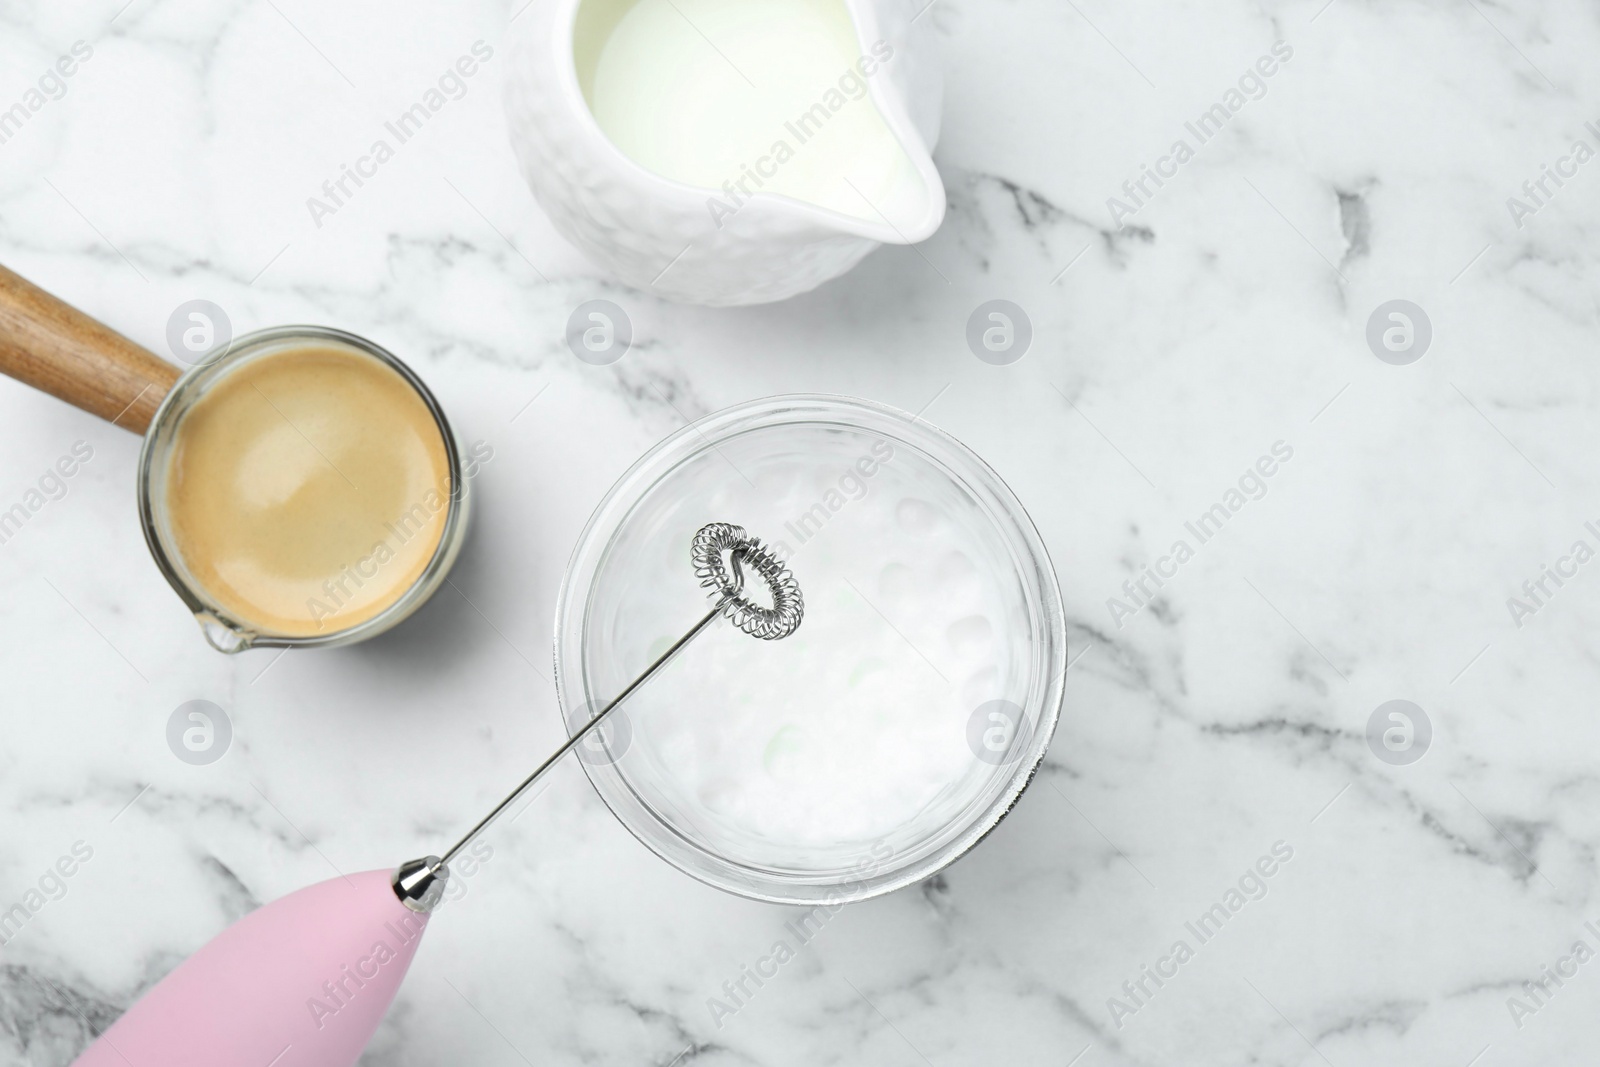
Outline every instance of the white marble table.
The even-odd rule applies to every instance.
[[[777,391],[841,391],[919,410],[989,459],[1031,509],[1059,568],[1074,648],[1066,714],[1044,770],[1012,817],[974,853],[926,886],[845,910],[737,1016],[715,1026],[705,1002],[768,946],[791,913],[703,888],[654,858],[611,818],[575,765],[561,770],[530,816],[494,831],[491,859],[463,883],[473,899],[432,931],[368,1064],[483,1064],[1455,1064],[1592,1064],[1600,962],[1570,960],[1575,941],[1599,952],[1599,566],[1568,558],[1576,540],[1599,549],[1600,374],[1596,368],[1600,163],[1568,155],[1575,139],[1600,149],[1600,16],[1586,3],[1143,3],[941,0],[931,12],[949,63],[945,131],[937,155],[952,205],[942,232],[920,248],[880,250],[848,277],[784,305],[724,312],[676,306],[609,284],[555,235],[520,182],[502,131],[494,61],[336,213],[314,221],[305,203],[474,41],[499,42],[510,12],[501,4],[20,2],[0,10],[0,108],[8,107],[80,39],[93,53],[0,148],[0,260],[160,352],[171,309],[195,297],[217,302],[239,330],[298,320],[367,334],[412,362],[442,398],[464,439],[492,445],[475,533],[450,588],[389,638],[344,652],[212,654],[146,555],[133,509],[135,438],[23,387],[0,382],[0,510],[18,502],[79,441],[94,455],[0,550],[0,910],[24,900],[62,856],[93,851],[0,950],[0,1062],[63,1065],[146,986],[251,906],[340,871],[388,866],[469,822],[562,734],[546,674],[554,601],[569,549],[605,486],[683,418]],[[595,297],[628,309],[637,346],[614,367],[582,365],[562,343],[568,312]],[[1025,308],[1035,340],[1020,363],[991,367],[967,351],[967,315],[996,297]],[[167,750],[167,717],[192,698],[223,706],[236,734],[219,763],[190,767]],[[1365,338],[1372,312],[1398,298],[1425,310],[1432,344],[1408,366],[1379,360]],[[1395,698],[1423,708],[1433,735],[1420,761],[1387,763],[1368,745],[1368,718]],[[1281,40],[1293,53],[1204,145],[1187,129]],[[1147,164],[1173,174],[1135,205],[1122,190]],[[1279,442],[1293,453],[1256,492],[1248,471]],[[1172,575],[1151,599],[1122,591],[1156,565]],[[1186,528],[1221,502],[1228,517],[1202,541]],[[1220,902],[1229,918],[1203,938],[1189,927]],[[1527,199],[1545,164],[1577,173]],[[1116,230],[1109,197],[1138,209]],[[1194,158],[1160,162],[1185,137]]]

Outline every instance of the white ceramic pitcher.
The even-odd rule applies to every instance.
[[[516,21],[505,90],[510,135],[526,179],[556,228],[608,272],[631,286],[681,302],[721,306],[763,303],[788,298],[847,271],[881,243],[912,244],[932,236],[944,217],[945,191],[930,156],[938,134],[943,84],[924,0],[744,0],[734,17],[741,20],[796,4],[837,5],[853,27],[860,60],[840,73],[838,84],[819,84],[804,94],[817,105],[772,129],[775,153],[740,161],[723,183],[676,181],[636,161],[605,132],[591,105],[598,64],[612,34],[637,3],[666,3],[663,19],[681,18],[676,48],[705,50],[703,55],[673,55],[673,62],[727,63],[752,90],[777,66],[719,44],[691,20],[715,14],[715,0],[535,0]],[[802,197],[761,188],[788,162],[779,141],[797,158],[840,100],[845,108],[873,107],[904,155],[868,196],[856,182],[835,196]],[[682,108],[665,117],[641,118],[658,144],[676,144],[671,123],[695,123],[697,115]],[[851,166],[872,165],[864,151]]]

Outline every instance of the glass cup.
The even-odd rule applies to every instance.
[[[469,480],[464,476],[462,451],[439,404],[423,382],[406,365],[383,348],[359,336],[336,329],[313,326],[283,326],[259,331],[239,338],[221,352],[205,358],[181,375],[156,409],[142,447],[138,467],[138,499],[140,519],[146,543],[162,573],[199,622],[207,642],[220,651],[233,653],[252,647],[310,648],[351,644],[386,632],[416,611],[442,584],[464,541],[470,508]],[[402,377],[417,393],[432,416],[442,438],[451,483],[440,541],[421,574],[398,599],[374,616],[358,624],[308,636],[275,634],[234,615],[215,601],[184,563],[165,506],[170,461],[185,415],[215,385],[249,362],[305,346],[338,348],[375,359]]]
[[[571,734],[706,608],[687,558],[692,532],[709,521],[735,522],[786,558],[806,598],[806,618],[792,637],[762,643],[719,621],[578,748],[586,772],[617,818],[654,853],[702,882],[745,897],[792,905],[861,900],[927,879],[973,848],[1013,808],[1044,757],[1059,716],[1067,658],[1064,613],[1054,572],[1036,528],[999,476],[959,442],[913,417],[880,404],[841,397],[805,395],[763,399],[715,413],[659,443],[606,494],[579,540],[561,590],[556,623],[556,686]],[[762,791],[795,769],[822,776],[802,786],[794,812]],[[820,784],[830,773],[840,777],[838,795]]]

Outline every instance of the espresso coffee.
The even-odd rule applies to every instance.
[[[319,342],[263,352],[224,374],[182,415],[175,428],[165,487],[166,520],[181,565],[191,582],[236,622],[261,635],[319,637],[353,627],[382,614],[418,582],[439,547],[449,510],[452,477],[444,437],[427,403],[407,379],[383,361],[353,348]]]

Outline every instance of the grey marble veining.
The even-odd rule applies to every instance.
[[[519,179],[501,125],[495,60],[336,213],[315,220],[306,203],[475,40],[496,45],[514,8],[110,0],[0,9],[0,112],[79,40],[93,55],[0,148],[0,260],[159,352],[173,307],[200,296],[224,306],[237,330],[309,320],[368,334],[419,369],[468,441],[489,442],[476,527],[453,583],[399,632],[334,653],[212,655],[146,555],[133,510],[135,438],[17,385],[0,382],[0,509],[81,441],[93,458],[0,549],[0,910],[38,890],[42,906],[0,949],[0,1062],[63,1065],[143,989],[255,904],[341,871],[391,866],[466,826],[561,735],[548,666],[555,596],[570,549],[599,495],[644,449],[691,417],[772,392],[831,390],[919,410],[988,459],[1029,507],[1060,572],[1074,657],[1065,716],[1046,765],[1016,811],[976,852],[927,885],[842,911],[732,1017],[715,1020],[706,1003],[779,937],[790,912],[722,896],[661,864],[610,817],[577,767],[562,768],[527,815],[497,829],[462,902],[443,911],[366,1063],[919,1064],[1581,1064],[1593,1062],[1600,977],[1597,891],[1599,563],[1575,561],[1576,541],[1600,550],[1598,295],[1600,160],[1575,161],[1575,141],[1600,151],[1600,11],[1588,3],[1017,3],[936,2],[949,82],[938,162],[951,198],[945,227],[922,247],[879,250],[849,276],[785,304],[725,312],[672,305],[606,281],[554,235]],[[562,340],[568,313],[598,297],[628,310],[636,345],[613,367],[580,364]],[[232,749],[210,767],[178,762],[163,739],[169,713],[189,699],[214,700],[234,722]],[[1032,349],[1010,367],[980,363],[964,340],[968,315],[991,298],[1018,303],[1032,321]],[[1381,362],[1366,340],[1372,312],[1398,298],[1423,308],[1433,340],[1416,363]],[[1369,717],[1396,698],[1424,709],[1433,739],[1419,762],[1388,764],[1369,745]],[[1280,41],[1293,51],[1204,142],[1188,130]],[[40,880],[79,843],[93,853],[56,892]],[[1240,479],[1280,442],[1292,451],[1257,492]],[[1221,501],[1229,517],[1202,540],[1188,528]],[[1220,902],[1227,920],[1191,931]]]

